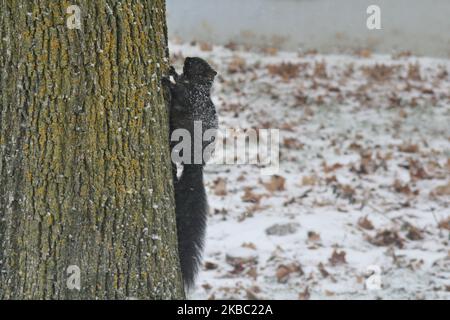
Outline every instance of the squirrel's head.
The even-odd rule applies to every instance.
[[[186,77],[191,80],[202,83],[207,84],[212,84],[217,73],[206,61],[200,58],[196,57],[188,57],[185,59],[183,72]]]

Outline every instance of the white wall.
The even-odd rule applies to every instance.
[[[187,41],[193,40],[208,41],[225,44],[231,41],[269,47],[274,46],[286,49],[317,49],[323,52],[335,52],[341,49],[369,48],[375,51],[388,53],[394,50],[409,50],[416,54],[450,57],[450,0],[167,0],[169,36],[178,37]],[[366,8],[373,3],[381,7],[382,30],[369,31],[366,26]]]

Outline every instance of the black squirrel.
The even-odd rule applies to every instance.
[[[162,82],[170,94],[169,96],[170,138],[175,130],[184,129],[189,132],[191,140],[191,152],[190,161],[182,162],[183,171],[178,178],[176,164],[172,161],[173,178],[175,193],[176,219],[180,264],[185,287],[189,290],[193,285],[200,265],[206,228],[208,205],[203,179],[203,168],[208,159],[207,155],[203,156],[203,150],[214,142],[215,136],[204,142],[203,135],[207,130],[218,130],[218,121],[216,109],[211,99],[211,89],[217,72],[202,58],[185,58],[183,75],[178,75],[174,68],[170,68],[169,77],[164,77]],[[194,159],[194,140],[201,138],[202,154],[200,163]],[[195,137],[194,132],[194,122],[200,122],[202,126],[202,137]],[[172,151],[176,143],[171,141],[170,145]]]

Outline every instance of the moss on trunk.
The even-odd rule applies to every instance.
[[[167,44],[164,0],[124,1],[103,0],[63,1],[0,0],[0,272],[0,299],[174,299],[183,297],[176,242],[176,232],[165,100],[160,85],[161,76],[167,68]],[[65,12],[70,5],[78,5],[81,10],[81,30],[69,29],[65,23],[70,15]],[[81,271],[81,290],[70,290],[67,286],[67,267],[77,265]]]

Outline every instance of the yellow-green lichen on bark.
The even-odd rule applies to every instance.
[[[75,299],[122,299],[127,297],[153,299],[183,298],[183,292],[178,262],[170,160],[168,146],[167,114],[160,79],[167,66],[167,47],[165,19],[165,4],[163,0],[128,1],[54,1],[0,0],[0,166],[0,298]],[[66,8],[77,4],[81,10],[81,29],[70,30],[66,24]],[[72,264],[81,269],[81,291],[71,290],[66,287],[67,269]]]

